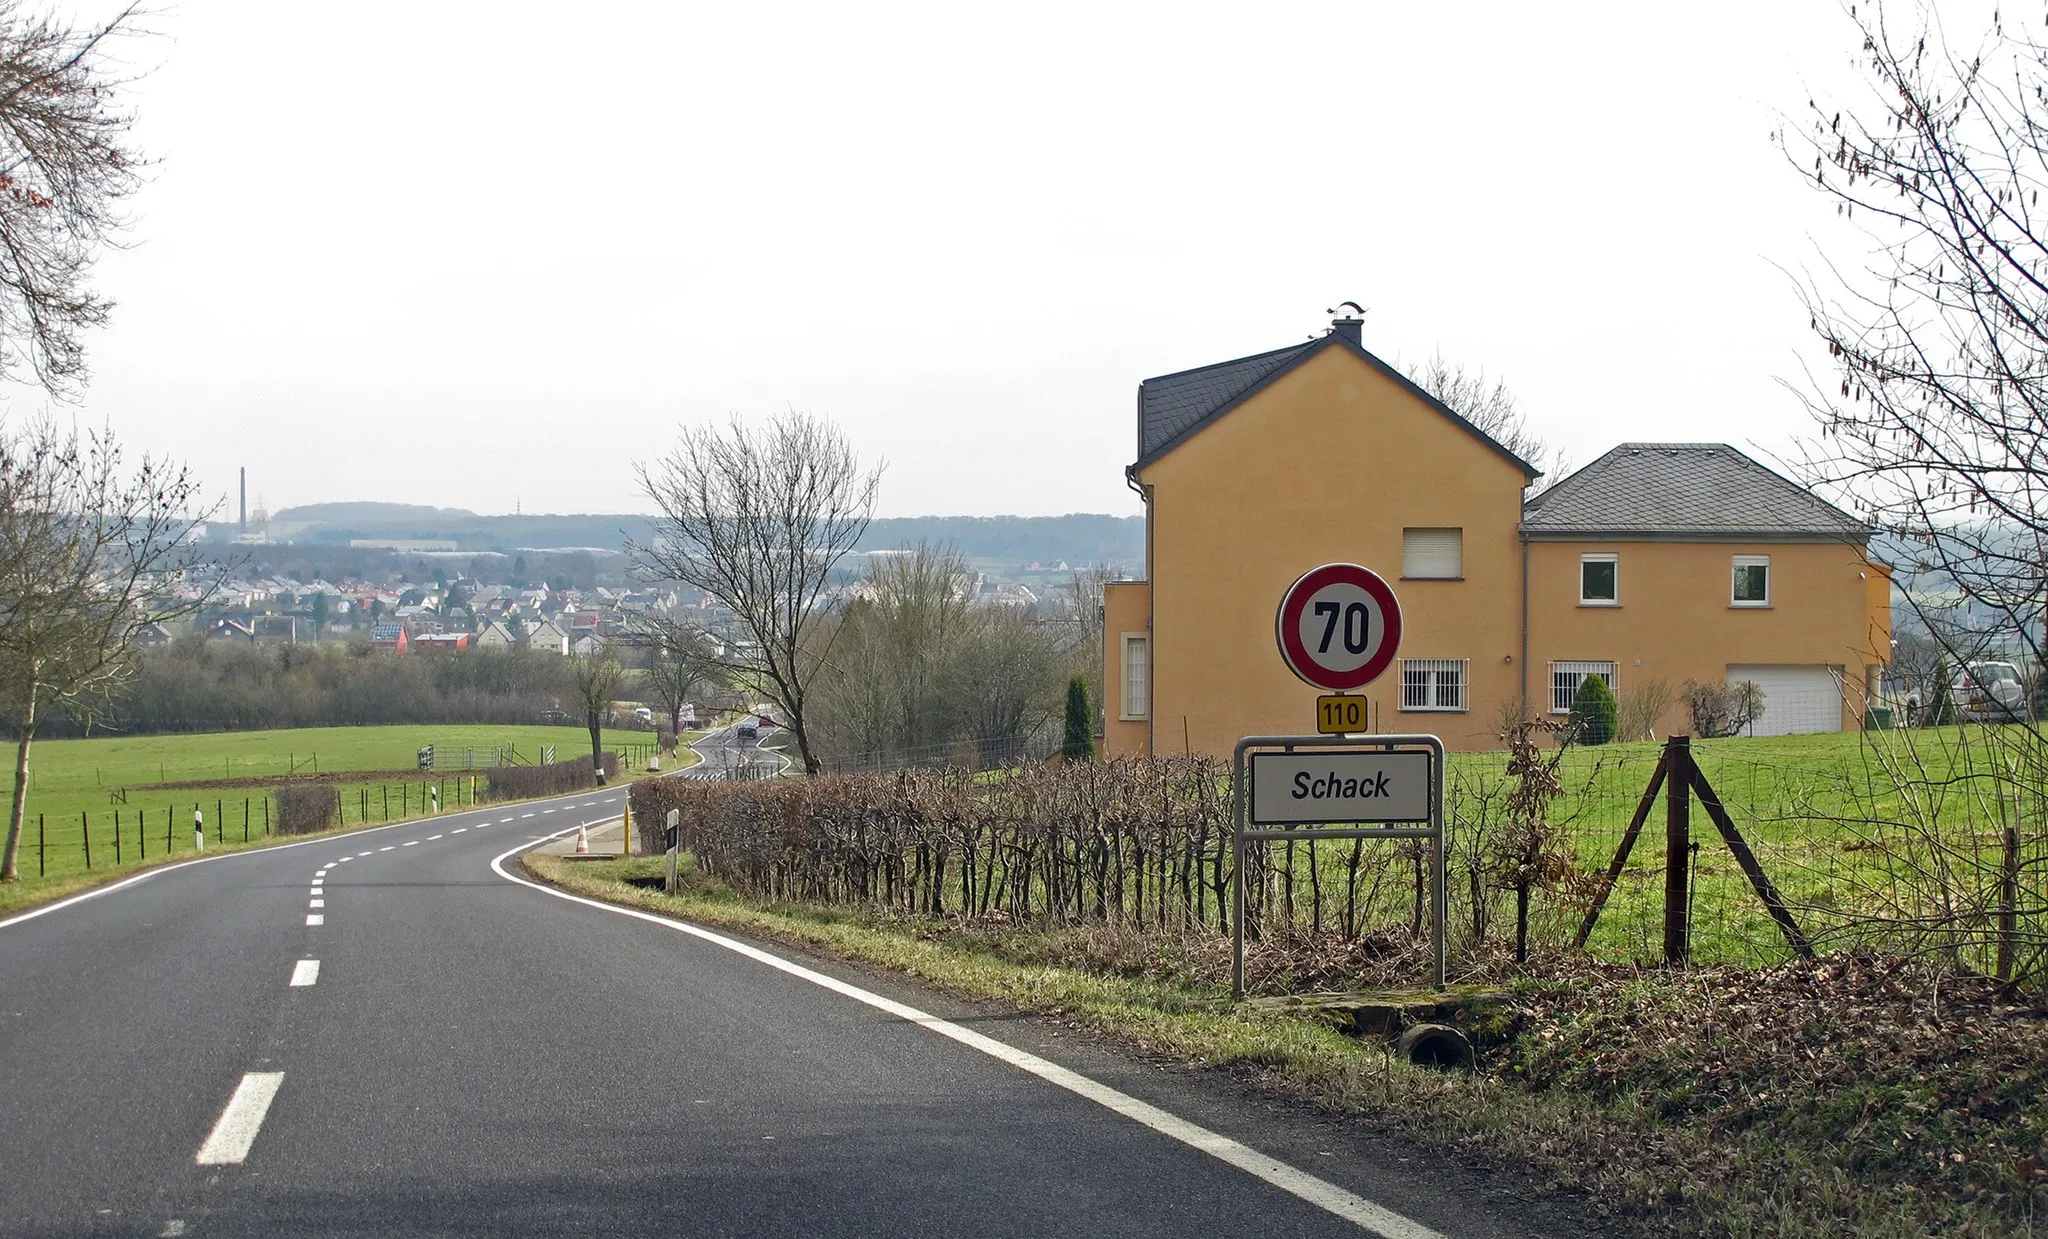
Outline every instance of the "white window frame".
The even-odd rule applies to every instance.
[[[1149,634],[1144,632],[1123,632],[1121,636],[1119,671],[1119,721],[1145,721],[1149,716],[1151,666],[1149,654]],[[1137,664],[1138,674],[1137,683],[1133,685],[1133,664],[1131,652],[1135,644],[1142,652]],[[1134,687],[1140,710],[1134,713],[1130,710]]]
[[[1613,661],[1588,660],[1559,660],[1550,662],[1551,701],[1550,714],[1569,714],[1581,683],[1586,675],[1599,675],[1605,679],[1610,692],[1616,689],[1615,676],[1618,664]],[[1560,684],[1559,676],[1573,676],[1568,685]]]
[[[1588,553],[1580,555],[1579,605],[1587,607],[1611,607],[1620,605],[1619,586],[1618,553]],[[1591,563],[1604,563],[1613,565],[1614,597],[1605,599],[1587,598],[1585,590],[1585,567]]]
[[[1468,659],[1401,659],[1400,663],[1401,675],[1401,702],[1399,709],[1403,712],[1469,712]],[[1411,702],[1410,692],[1418,683],[1417,676],[1425,701],[1422,705]]]
[[[1403,564],[1402,571],[1404,580],[1464,580],[1463,566],[1462,527],[1408,527],[1403,529]],[[1438,535],[1453,534],[1456,540],[1455,563],[1451,572],[1417,572],[1414,560],[1415,550],[1412,543],[1418,535]]]
[[[1734,608],[1767,608],[1771,606],[1771,584],[1770,555],[1734,555],[1731,562],[1730,592],[1730,606]],[[1756,600],[1736,598],[1734,592],[1734,571],[1746,567],[1763,567],[1765,580],[1764,597]]]

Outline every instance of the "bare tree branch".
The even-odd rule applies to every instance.
[[[698,589],[728,610],[736,629],[727,666],[780,707],[810,774],[821,769],[807,730],[808,692],[829,646],[829,632],[819,626],[833,572],[867,529],[879,486],[880,466],[864,473],[850,445],[831,423],[791,410],[764,427],[751,428],[735,416],[725,428],[686,427],[676,448],[666,459],[637,467],[643,490],[660,510],[653,541],[628,545],[637,569],[649,579],[676,581]]]

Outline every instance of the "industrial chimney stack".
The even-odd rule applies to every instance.
[[[247,534],[247,505],[246,482],[246,467],[241,467],[239,471],[240,477],[240,485],[238,519],[238,533]]]

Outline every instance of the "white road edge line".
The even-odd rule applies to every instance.
[[[300,842],[271,844],[264,847],[206,855],[146,870],[123,879],[35,908],[0,919],[0,929],[27,922],[72,906],[108,895],[192,866],[268,856],[276,852],[332,843],[325,839],[309,839]],[[352,838],[417,825],[417,821],[404,821],[350,831]],[[328,869],[351,860],[354,856],[343,856],[328,864]]]
[[[687,922],[577,896],[506,872],[502,862],[532,847],[524,844],[494,857],[490,866],[500,877],[562,899],[685,933],[922,1027],[1042,1079],[1249,1174],[1304,1201],[1387,1239],[1448,1239],[1440,1232],[1225,1136],[1202,1127],[1043,1058],[938,1017]],[[564,829],[546,837],[552,839],[572,833]]]
[[[240,1164],[246,1159],[284,1076],[283,1072],[253,1072],[244,1075],[210,1133],[196,1154],[195,1160],[198,1165]]]
[[[317,983],[320,967],[320,961],[313,959],[303,959],[296,962],[290,982],[291,987],[307,987]]]

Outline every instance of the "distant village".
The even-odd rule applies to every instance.
[[[266,646],[311,645],[341,641],[366,641],[373,651],[395,655],[438,654],[519,647],[566,657],[589,654],[636,630],[636,616],[693,611],[703,632],[735,638],[731,615],[722,605],[689,589],[596,585],[592,587],[490,584],[463,575],[419,584],[378,584],[357,579],[300,581],[276,575],[232,575],[213,588],[208,605],[196,615],[189,629],[152,626],[140,643],[147,649],[190,634]],[[1015,609],[1058,621],[1078,617],[1072,588],[1034,588],[977,571],[960,580],[959,593],[973,606]],[[864,596],[872,587],[857,570],[832,592],[834,607]],[[1068,563],[1029,564],[1039,573],[1071,572]]]

